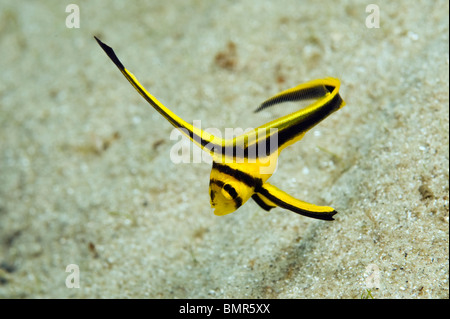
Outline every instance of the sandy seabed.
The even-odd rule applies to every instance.
[[[66,28],[68,1],[0,2],[0,242],[0,297],[5,298],[147,298],[366,298],[368,288],[373,298],[449,298],[449,1],[379,1],[379,28],[368,28],[365,1],[218,1],[176,1],[169,2],[92,1],[80,3],[80,28]],[[94,41],[94,34],[114,48],[124,63],[159,100],[189,122],[200,119],[203,127],[247,127],[255,115],[252,111],[269,96],[303,82],[330,76],[341,79],[341,94],[347,105],[314,128],[303,140],[289,147],[280,156],[278,169],[270,182],[292,195],[313,203],[332,206],[339,211],[334,222],[312,220],[279,208],[267,213],[250,201],[233,214],[219,217],[212,214],[208,191],[210,163],[174,164],[170,159],[172,126],[134,91]],[[66,287],[68,265],[77,265],[80,289]],[[277,116],[277,109],[265,116]]]

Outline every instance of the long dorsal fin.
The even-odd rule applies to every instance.
[[[200,147],[213,155],[213,148],[223,147],[224,143],[224,140],[193,126],[182,119],[161,103],[145,89],[131,72],[127,70],[115,54],[114,50],[96,37],[94,37],[100,46],[125,77],[142,97],[151,105],[173,125]]]

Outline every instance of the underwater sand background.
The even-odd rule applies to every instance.
[[[448,1],[379,1],[380,28],[366,28],[366,6],[371,2],[357,1],[180,1],[162,2],[80,1],[80,28],[66,29],[66,7],[71,1],[0,2],[0,238],[0,298],[97,298],[102,297],[201,298],[365,298],[369,287],[374,298],[449,298],[449,238],[449,6]],[[261,101],[280,91],[313,79],[331,76],[341,79],[341,94],[347,105],[282,153],[271,183],[302,200],[335,207],[339,212],[334,222],[315,221],[278,208],[268,213],[249,201],[235,213],[222,217],[214,216],[208,202],[209,163],[173,164],[170,159],[172,127],[135,92],[94,41],[94,34],[113,47],[124,63],[156,97],[187,121],[202,120],[202,127],[242,127]],[[65,287],[68,264],[79,265],[80,289]],[[379,289],[371,285],[377,275]]]

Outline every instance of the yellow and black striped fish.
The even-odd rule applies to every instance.
[[[282,92],[263,102],[255,112],[283,102],[316,99],[314,103],[300,110],[268,123],[240,136],[227,140],[212,135],[186,122],[162,104],[143,87],[131,72],[126,69],[117,57],[112,48],[108,46],[95,37],[100,46],[142,97],[171,123],[175,127],[204,150],[210,153],[213,159],[209,190],[210,194],[210,201],[216,215],[225,215],[233,212],[245,203],[250,197],[262,208],[267,211],[278,206],[302,215],[323,220],[333,220],[333,216],[337,213],[333,208],[326,206],[319,206],[302,201],[291,196],[267,182],[268,178],[274,173],[280,152],[286,147],[300,140],[306,132],[334,112],[346,105],[339,94],[340,80],[333,78],[318,79],[308,82]]]

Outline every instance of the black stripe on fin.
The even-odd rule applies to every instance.
[[[269,211],[274,208],[276,207],[274,206],[272,206],[265,203],[258,194],[254,193],[252,196],[252,199],[263,209],[267,211]]]
[[[268,191],[263,188],[259,190],[260,193],[272,202],[280,207],[284,208],[296,213],[304,216],[313,218],[318,219],[331,221],[334,220],[333,215],[337,214],[337,213],[336,209],[330,212],[318,212],[305,210],[295,206],[289,204],[289,203],[285,202],[274,196]]]
[[[124,66],[123,65],[118,58],[115,53],[113,49],[104,43],[95,36],[94,37],[100,46],[105,52],[108,56],[121,71],[124,70]]]
[[[287,102],[292,102],[305,100],[319,98],[324,96],[329,92],[330,87],[325,88],[323,85],[309,88],[280,95],[281,96],[276,96],[267,100],[260,105],[255,111],[256,113],[266,108],[280,103]]]

